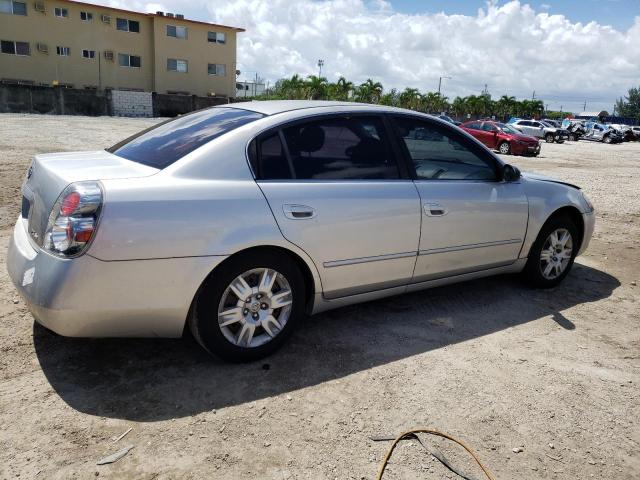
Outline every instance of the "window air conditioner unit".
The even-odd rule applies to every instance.
[[[46,44],[42,43],[37,43],[36,46],[37,51],[41,52],[42,53],[48,54],[48,47]]]
[[[114,59],[114,52],[112,51],[104,51],[104,58],[109,61],[113,61]]]
[[[170,18],[174,18],[174,14],[172,13],[166,13],[166,17]]]
[[[38,12],[45,13],[46,11],[45,5],[44,2],[35,2],[34,5],[34,10]]]
[[[184,15],[182,14],[176,14],[175,17],[177,19],[184,19]]]
[[[110,24],[111,23],[111,19],[110,15],[102,14],[101,17],[101,21],[104,23]]]

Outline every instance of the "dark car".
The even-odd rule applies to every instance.
[[[537,156],[540,152],[540,144],[537,138],[525,135],[510,125],[492,121],[470,121],[462,124],[461,128],[476,138],[489,148],[496,150],[503,154],[524,155],[530,155]]]

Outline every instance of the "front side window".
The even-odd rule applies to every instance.
[[[497,130],[495,126],[493,124],[485,122],[484,124],[483,122],[482,129],[483,131],[492,132]]]
[[[120,66],[124,67],[141,68],[141,57],[133,55],[118,53],[118,61]]]
[[[188,60],[172,59],[167,59],[167,71],[173,71],[183,73],[187,73],[188,69]]]
[[[187,37],[187,27],[181,26],[166,25],[167,32],[167,36],[169,36],[181,39],[186,39]]]
[[[67,18],[68,16],[68,9],[59,7],[55,7],[54,9],[54,13],[56,17],[63,18]]]
[[[496,173],[493,161],[487,155],[480,146],[469,141],[451,129],[418,119],[406,117],[396,117],[394,121],[398,135],[414,167],[417,179],[430,180],[496,180]]]
[[[69,56],[70,54],[70,47],[58,46],[57,45],[56,50],[57,55],[62,56]]]
[[[117,30],[126,31],[128,32],[139,33],[140,29],[139,23],[140,22],[121,18],[116,18],[116,26]]]
[[[211,75],[225,76],[226,74],[226,66],[223,64],[208,64],[208,74]]]
[[[389,144],[381,119],[377,117],[335,117],[295,124],[281,130],[287,146],[285,153],[277,136],[271,136],[262,141],[258,149],[258,175],[260,179],[269,180],[288,179],[292,178],[304,180],[358,180],[399,179],[399,172],[397,163]]]
[[[199,147],[224,134],[241,126],[264,117],[263,114],[245,110],[223,107],[216,107],[187,114],[155,126],[137,134],[106,150],[123,158],[156,168],[163,169]]]

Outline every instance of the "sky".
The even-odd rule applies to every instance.
[[[449,98],[480,93],[486,87],[495,99],[503,95],[542,99],[550,110],[581,112],[586,101],[587,111],[606,110],[612,113],[614,101],[640,82],[640,0],[491,0],[487,1],[457,0],[188,0],[158,0],[152,3],[139,0],[104,0],[104,4],[143,11],[183,13],[187,18],[246,28],[238,36],[237,69],[241,71],[240,81],[258,75],[271,84],[284,76],[318,74],[317,59],[324,59],[323,75],[333,82],[342,75],[357,84],[369,78],[382,83],[386,89],[412,87],[424,91],[437,91],[440,76],[451,77],[442,80],[442,93]]]

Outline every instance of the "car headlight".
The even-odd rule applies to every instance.
[[[582,196],[584,201],[587,208],[587,212],[591,214],[594,210],[594,208],[593,204],[586,194],[582,191],[581,192]]]

